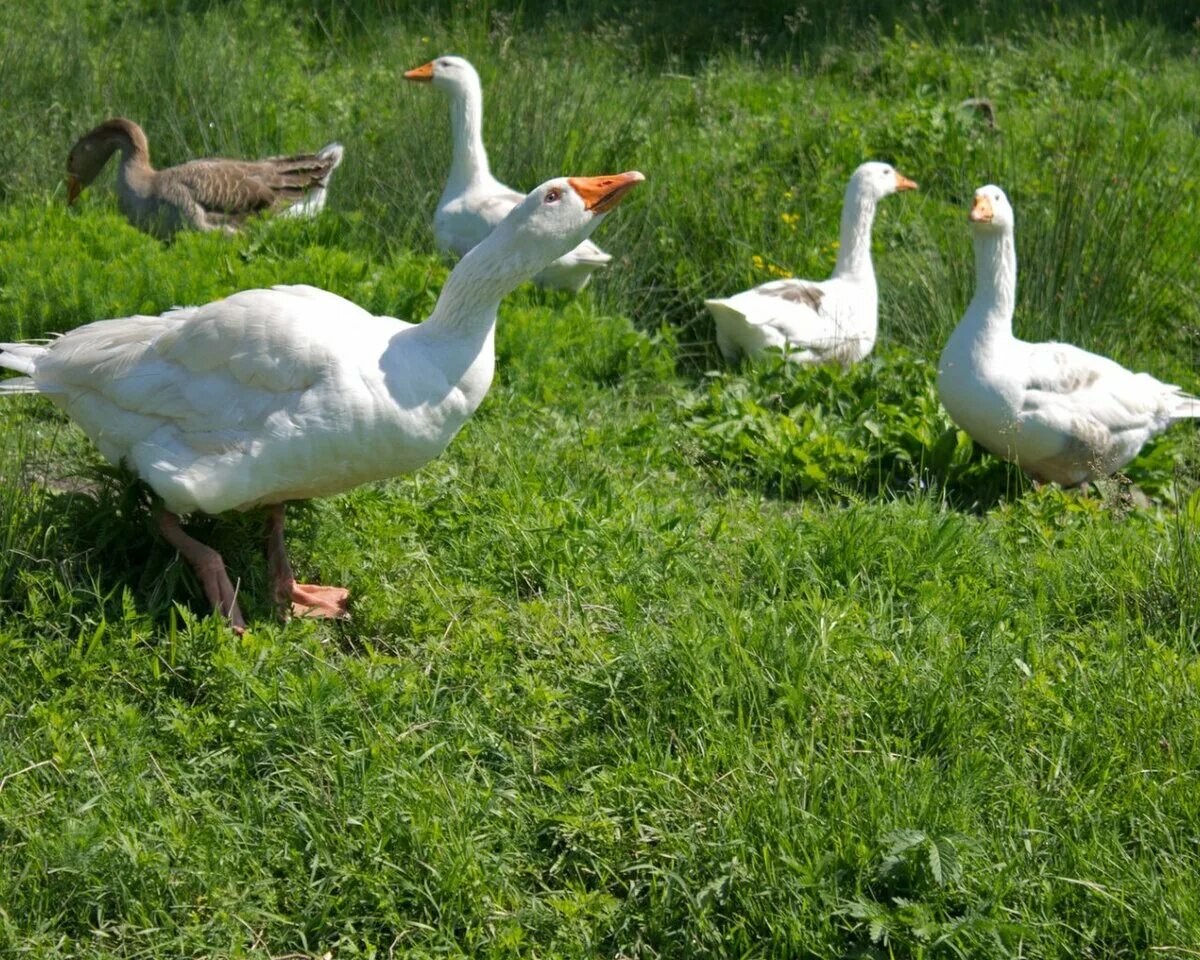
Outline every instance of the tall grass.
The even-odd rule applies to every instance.
[[[745,287],[781,271],[820,277],[831,267],[842,191],[851,170],[866,157],[888,158],[923,183],[924,194],[887,202],[876,230],[885,333],[922,350],[936,350],[969,295],[970,245],[960,220],[973,188],[991,180],[1006,188],[1018,210],[1022,333],[1083,339],[1134,363],[1167,339],[1191,356],[1179,332],[1195,322],[1194,265],[1185,255],[1197,244],[1194,115],[1200,105],[1176,36],[1161,29],[1095,19],[1056,21],[1047,38],[1035,35],[1036,21],[1013,18],[981,46],[932,36],[938,17],[907,27],[825,30],[823,45],[753,62],[739,46],[688,64],[640,48],[635,28],[590,6],[560,13],[466,6],[443,19],[411,8],[263,5],[160,8],[148,19],[139,4],[92,5],[84,17],[17,6],[7,38],[5,134],[0,140],[0,195],[13,199],[54,191],[69,142],[106,114],[127,113],[146,124],[156,160],[164,165],[202,154],[253,155],[315,147],[336,137],[348,144],[347,163],[337,173],[331,207],[358,216],[374,247],[432,250],[429,216],[449,164],[447,109],[438,92],[400,80],[401,71],[449,49],[470,57],[480,69],[485,89],[485,136],[498,177],[525,188],[561,172],[642,168],[651,179],[634,216],[612,218],[596,238],[619,258],[594,295],[605,308],[624,311],[650,330],[665,321],[678,326],[683,358],[705,367],[715,360],[703,297]],[[984,95],[995,101],[997,131],[957,106],[962,97]],[[104,202],[100,184],[88,202]]]

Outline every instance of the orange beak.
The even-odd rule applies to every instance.
[[[405,79],[422,82],[429,82],[433,80],[434,61],[430,62],[407,71],[403,75]]]
[[[593,177],[576,177],[568,178],[568,184],[584,202],[585,208],[595,214],[605,213],[615,207],[632,187],[645,180],[644,175],[637,171],[630,171],[616,175]]]
[[[896,191],[914,190],[918,189],[918,184],[910,179],[901,174],[897,170],[896,175]]]
[[[67,191],[68,205],[72,205],[83,190],[83,184],[81,180],[73,174],[67,174]]]
[[[975,223],[988,223],[992,221],[994,214],[991,202],[984,194],[976,194],[974,200],[972,208],[969,214],[969,221]]]

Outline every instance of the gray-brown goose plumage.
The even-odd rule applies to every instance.
[[[333,142],[314,154],[301,154],[250,161],[217,158],[197,160],[159,171],[151,166],[147,138],[138,124],[120,117],[105,121],[78,140],[72,148],[67,161],[68,202],[72,204],[85,187],[95,179],[115,151],[122,153],[117,178],[118,206],[134,226],[164,239],[185,228],[232,231],[247,215],[279,208],[287,215],[313,216],[323,208],[329,177],[342,159],[343,147]]]

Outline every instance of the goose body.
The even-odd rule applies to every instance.
[[[833,275],[826,281],[787,279],[769,282],[733,296],[704,301],[715,322],[718,347],[727,360],[733,361],[742,356],[757,357],[770,348],[779,348],[790,361],[801,363],[839,362],[846,366],[870,354],[876,340],[878,319],[878,292],[870,253],[871,229],[879,200],[893,192],[915,189],[917,185],[885,163],[863,163],[852,176],[846,190],[841,221],[840,247]]]
[[[434,219],[434,237],[440,249],[461,257],[485,238],[525,196],[500,182],[492,175],[482,137],[482,89],[478,73],[466,59],[446,56],[406,72],[405,77],[409,80],[432,83],[449,97],[453,148],[451,171],[437,206]],[[593,273],[607,265],[612,258],[589,240],[585,240],[533,278],[539,285],[579,292],[588,283]]]
[[[72,204],[82,190],[96,178],[114,152],[121,153],[116,182],[119,209],[135,227],[163,239],[182,229],[233,231],[246,216],[274,209],[287,216],[312,216],[323,210],[329,178],[342,159],[343,146],[333,142],[316,153],[275,157],[254,161],[217,158],[196,160],[158,171],[151,166],[146,135],[134,121],[116,117],[101,124],[78,140],[68,156],[68,199]]]
[[[989,451],[1016,463],[1034,479],[1073,486],[1114,473],[1133,459],[1147,441],[1180,419],[1200,417],[1200,401],[1146,373],[1136,373],[1107,358],[1065,343],[1030,343],[1016,338],[1011,330],[1017,289],[1013,210],[1002,190],[990,185],[977,190],[971,214],[976,258],[976,293],[939,359],[938,387],[941,401],[955,423]]]
[[[42,346],[4,344],[0,364],[11,356],[27,361],[35,388],[68,412],[111,463],[127,463],[175,513],[215,513],[340,492],[367,481],[414,470],[439,454],[481,401],[491,381],[493,357],[488,326],[473,336],[436,337],[437,322],[416,325],[373,315],[340,296],[309,286],[281,286],[241,292],[204,306],[175,309],[158,316],[137,316],[93,322]]]
[[[294,584],[282,545],[283,502],[337,493],[363,483],[413,471],[441,453],[486,395],[493,377],[495,320],[500,299],[582,238],[642,175],[632,172],[614,177],[557,179],[536,189],[452,271],[431,316],[419,325],[373,315],[340,296],[307,285],[243,291],[207,305],[90,323],[46,343],[0,344],[0,364],[25,376],[0,382],[0,394],[38,391],[75,419],[109,461],[130,466],[161,499],[166,512],[159,528],[197,568],[211,599],[240,627],[241,616],[219,556],[181,532],[178,514],[272,507],[271,543],[277,599],[334,616],[344,614],[346,592]]]

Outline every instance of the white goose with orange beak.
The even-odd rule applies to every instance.
[[[833,276],[823,282],[787,279],[769,282],[731,297],[704,301],[715,321],[718,347],[730,362],[743,356],[758,357],[773,348],[781,351],[790,362],[809,364],[837,362],[847,366],[870,354],[876,340],[878,323],[878,292],[870,251],[872,226],[879,200],[893,193],[916,189],[918,185],[885,163],[869,162],[860,165],[851,177],[844,198],[838,254]]]
[[[410,81],[430,83],[449,97],[453,150],[450,174],[436,209],[434,224],[435,240],[440,248],[461,257],[483,240],[525,196],[496,180],[491,173],[482,137],[483,108],[481,83],[477,72],[467,60],[454,56],[444,56],[405,72],[404,77]],[[541,286],[578,292],[586,286],[593,273],[607,266],[612,258],[589,240],[584,240],[532,278]]]
[[[1024,342],[1013,335],[1012,324],[1016,294],[1016,264],[1013,209],[1001,188],[989,184],[976,191],[969,217],[975,245],[976,293],[940,356],[938,385],[941,401],[955,423],[991,452],[1013,462],[1035,480],[1073,486],[1114,473],[1133,459],[1148,440],[1179,420],[1200,417],[1200,400],[1145,373],[1134,373],[1111,360],[1068,344]]]
[[[536,188],[452,271],[429,318],[418,325],[371,314],[338,295],[306,285],[244,291],[200,307],[177,308],[161,315],[102,320],[79,327],[47,343],[0,344],[0,365],[25,375],[0,382],[0,394],[42,393],[79,424],[109,461],[133,469],[162,501],[158,528],[193,566],[211,602],[238,629],[245,627],[233,584],[219,555],[183,532],[180,514],[269,507],[268,556],[274,600],[285,612],[337,618],[346,614],[347,590],[296,583],[283,543],[284,504],[290,500],[335,494],[371,481],[413,471],[440,454],[487,394],[493,375],[495,326],[500,299],[582,241],[643,176],[631,171],[616,176],[554,179]]]

